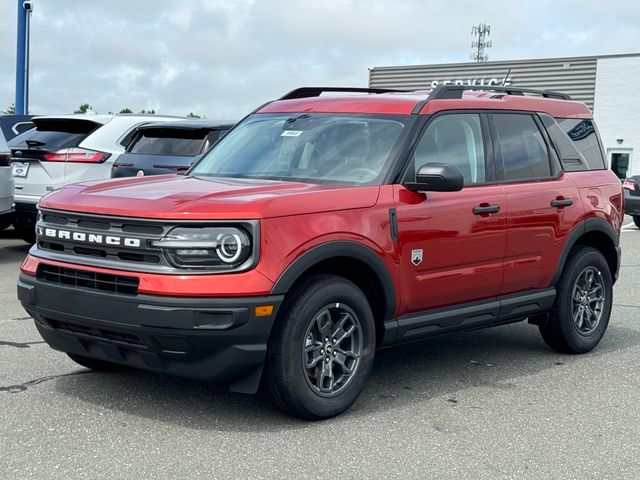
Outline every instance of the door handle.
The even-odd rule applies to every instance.
[[[476,215],[491,214],[498,213],[500,210],[500,206],[496,204],[493,204],[483,203],[473,208],[473,214]]]
[[[569,198],[567,198],[559,197],[551,201],[550,205],[555,208],[564,208],[564,207],[573,205],[573,200]]]

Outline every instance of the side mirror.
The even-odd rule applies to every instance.
[[[430,191],[447,192],[460,191],[464,185],[464,179],[462,171],[454,165],[442,163],[428,163],[420,167],[416,175],[416,182],[405,183],[405,187],[414,191]]]

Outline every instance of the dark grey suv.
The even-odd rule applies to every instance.
[[[634,222],[639,229],[640,227],[640,174],[626,179],[623,185],[624,189],[625,210],[625,214],[633,216]]]

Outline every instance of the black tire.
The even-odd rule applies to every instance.
[[[546,344],[556,351],[563,353],[586,353],[596,347],[602,338],[608,325],[612,306],[612,276],[608,265],[602,254],[594,248],[581,246],[574,249],[567,260],[562,274],[556,287],[557,292],[555,302],[547,320],[539,326],[540,332]],[[600,289],[604,294],[602,302],[589,303],[589,299],[598,297],[586,294],[581,296],[580,291],[587,292],[588,288],[581,288],[582,275],[593,274],[593,289],[600,283]],[[590,318],[588,322],[580,317],[581,302],[587,302],[583,305],[589,305],[585,318]],[[601,312],[599,317],[594,313],[597,309]]]
[[[633,220],[635,224],[639,229],[640,227],[640,216],[638,215],[634,216],[633,215]]]
[[[35,218],[30,218],[32,216],[16,215],[13,220],[13,225],[19,237],[27,243],[32,244],[36,243],[35,226]]]
[[[304,281],[288,295],[278,315],[270,341],[267,363],[267,382],[274,402],[288,414],[307,420],[321,420],[341,414],[354,403],[362,391],[372,369],[375,351],[375,327],[373,315],[368,300],[361,290],[351,281],[335,275],[323,274],[311,276]],[[340,319],[351,317],[345,324],[353,332],[344,340],[337,343],[331,341],[342,336],[334,323],[321,322],[322,318],[332,318],[339,315]],[[317,336],[322,337],[327,330],[320,330],[321,323],[331,331],[328,342],[322,347],[315,341]],[[329,372],[330,386],[336,391],[323,393],[325,372]],[[306,369],[305,362],[309,360],[309,355],[319,357],[320,361]],[[346,374],[344,367],[354,370],[351,374]],[[305,360],[305,348],[310,350]],[[356,350],[360,353],[357,357],[353,354]],[[352,352],[347,355],[342,354],[348,350]],[[337,373],[334,378],[334,368]]]
[[[71,353],[66,354],[75,362],[82,366],[96,371],[111,372],[117,372],[127,370],[126,366],[121,365],[105,361]]]

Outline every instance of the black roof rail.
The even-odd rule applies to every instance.
[[[545,98],[549,98],[565,100],[572,100],[569,95],[560,92],[507,86],[487,85],[439,85],[434,88],[426,99],[418,103],[413,109],[412,114],[419,114],[426,103],[431,100],[442,99],[461,99],[464,91],[486,91],[490,92],[503,93],[507,95],[518,95],[522,96],[526,93],[539,95]]]
[[[570,96],[566,94],[553,91],[506,86],[460,85],[440,85],[433,89],[430,95],[430,99],[450,99],[461,98],[464,91],[486,91],[500,93],[504,93],[508,95],[523,95],[527,93],[539,95],[545,98],[552,98],[566,100],[571,100]]]
[[[326,92],[364,93],[374,94],[406,92],[406,90],[389,89],[379,88],[344,87],[300,87],[289,92],[277,100],[286,100],[313,97],[317,97]]]

